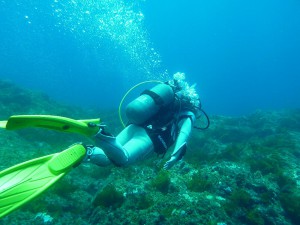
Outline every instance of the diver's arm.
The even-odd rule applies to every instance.
[[[164,169],[169,169],[178,161],[183,157],[186,151],[186,147],[187,141],[190,135],[192,129],[195,116],[192,112],[189,112],[187,116],[180,121],[180,129],[175,145],[173,152],[169,161],[166,162],[164,166]]]

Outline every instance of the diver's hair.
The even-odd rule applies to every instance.
[[[185,81],[185,74],[183,73],[178,72],[173,75],[173,79],[168,82],[169,84],[173,89],[178,98],[181,102],[182,107],[193,111],[197,111],[197,107],[198,109],[200,107],[200,103],[199,96],[196,91],[195,89],[196,83],[191,86]]]
[[[168,84],[172,87],[175,94],[175,97],[179,103],[179,106],[180,110],[179,111],[183,110],[187,110],[191,111],[195,114],[196,118],[196,120],[200,118],[203,114],[206,119],[207,123],[203,126],[195,126],[193,127],[200,130],[204,130],[207,129],[210,125],[210,121],[208,116],[204,110],[202,108],[201,102],[198,94],[197,93],[195,88],[196,84],[193,84],[191,87],[185,80],[185,74],[183,73],[178,72],[174,74],[173,79],[168,82]]]

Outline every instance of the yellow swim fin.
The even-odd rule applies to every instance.
[[[6,127],[7,121],[0,121],[0,128],[1,128],[5,129]]]
[[[75,166],[79,164],[86,154],[86,150],[84,146],[80,144],[76,144],[61,152],[38,158],[19,164],[0,172],[0,218],[8,214],[31,200],[46,190],[71,170]]]
[[[93,136],[99,131],[99,127],[95,125],[100,124],[100,119],[77,120],[65,117],[49,115],[16,115],[11,117],[6,121],[0,121],[0,128],[4,128],[8,130],[13,130],[25,128],[30,127],[34,127],[45,128],[59,131],[64,132],[73,133],[77,133],[88,136]]]

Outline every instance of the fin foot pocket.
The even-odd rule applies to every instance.
[[[86,153],[86,150],[84,146],[80,144],[76,144],[65,150],[59,153],[55,156],[53,157],[49,163],[48,167],[51,172],[55,174],[59,174],[66,171],[81,161],[84,157]]]

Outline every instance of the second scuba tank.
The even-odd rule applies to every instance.
[[[149,90],[145,90],[140,96],[128,104],[126,110],[126,115],[130,123],[141,125],[148,120],[158,112],[161,108],[166,106],[173,102],[175,97],[174,94],[173,90],[169,85],[161,83]]]

